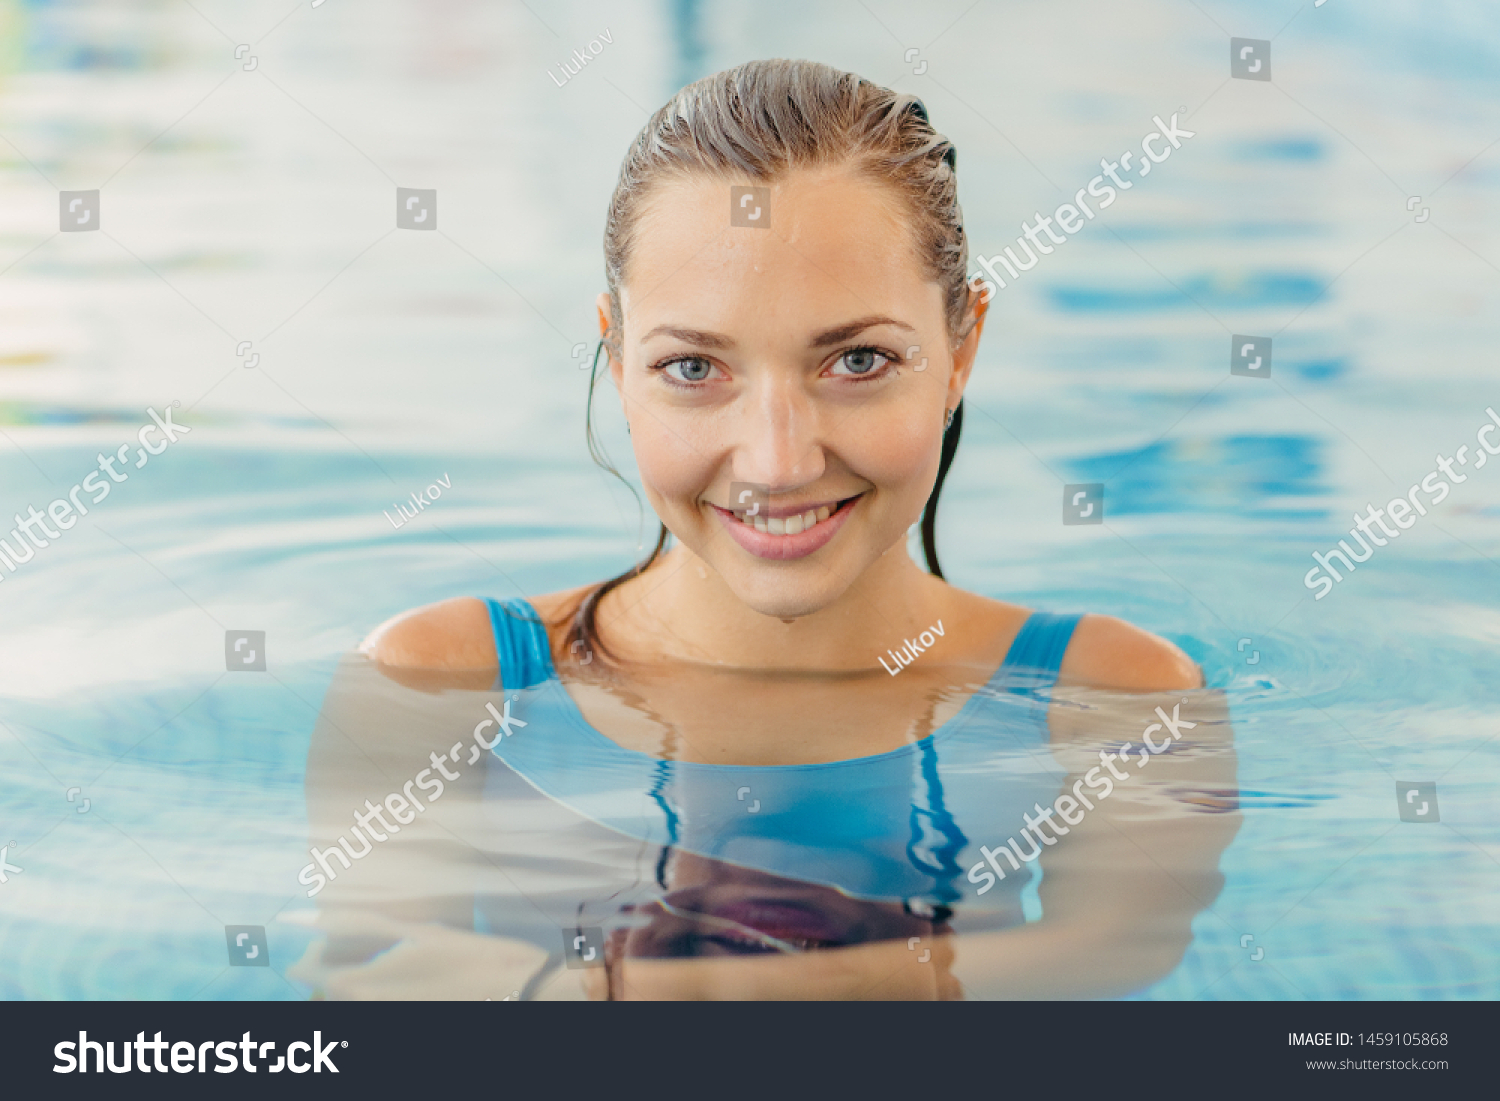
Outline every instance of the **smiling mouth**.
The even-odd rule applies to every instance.
[[[756,510],[726,510],[745,526],[752,527],[760,533],[778,536],[787,536],[801,534],[828,520],[856,500],[861,494],[835,502],[832,506],[825,505],[784,516],[771,516]]]

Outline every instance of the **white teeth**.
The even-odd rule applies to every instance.
[[[816,524],[828,519],[834,510],[828,506],[822,506],[816,509],[811,509],[801,514],[785,518],[767,518],[763,516],[743,513],[736,514],[742,523],[764,533],[779,535],[796,535],[808,530]]]

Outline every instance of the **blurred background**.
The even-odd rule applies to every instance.
[[[1224,860],[1227,891],[1200,920],[1186,961],[1141,997],[1500,997],[1500,834],[1494,809],[1500,605],[1500,465],[1480,472],[1320,601],[1302,578],[1366,505],[1398,496],[1473,437],[1500,398],[1500,7],[1438,0],[932,0],[926,3],[489,3],[467,0],[0,1],[0,516],[48,507],[167,406],[192,431],[130,476],[73,528],[0,581],[0,841],[12,871],[0,888],[0,996],[8,998],[297,998],[308,992],[281,974],[306,943],[302,777],[309,732],[334,664],[373,626],[404,608],[456,595],[520,596],[572,586],[623,570],[656,523],[589,461],[582,429],[606,205],[624,150],[652,112],[684,83],[754,57],[813,58],[922,97],[936,127],[954,140],[971,250],[992,256],[1172,113],[1196,136],[993,302],[940,523],[943,569],[958,586],[1050,610],[1116,613],[1179,642],[1234,705],[1246,823]],[[266,926],[270,968],[227,967],[223,926]],[[1104,524],[1063,526],[1063,484],[1104,483]],[[1274,341],[1269,380],[1229,374],[1232,334]],[[1441,821],[1401,822],[1393,782],[1436,782]],[[435,189],[435,231],[396,228],[396,188]],[[1271,81],[1230,77],[1233,37],[1269,42]],[[226,670],[229,631],[264,631],[265,672]],[[95,229],[60,233],[60,192],[98,190]],[[607,383],[596,416],[605,444],[629,475],[629,444]],[[395,503],[445,478],[441,499],[401,527]]]

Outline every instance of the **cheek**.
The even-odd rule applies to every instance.
[[[842,433],[838,451],[853,471],[896,499],[912,498],[925,503],[941,457],[941,436],[934,433],[932,426],[911,415],[891,418],[882,418],[879,423],[855,428],[854,432]]]
[[[667,502],[689,505],[711,484],[717,465],[706,449],[695,446],[694,434],[685,423],[674,424],[670,429],[648,413],[633,419],[631,439],[641,479],[648,491]]]

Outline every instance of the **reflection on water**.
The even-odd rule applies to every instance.
[[[1053,303],[1062,311],[1092,313],[1104,311],[1138,312],[1144,310],[1184,310],[1203,308],[1218,311],[1272,307],[1298,307],[1307,305],[1323,293],[1325,286],[1314,278],[1298,273],[1265,273],[1231,280],[1216,274],[1195,275],[1183,281],[1181,285],[1156,287],[1080,286],[1059,285],[1052,290]]]
[[[1318,454],[1321,441],[1309,436],[1236,436],[1220,439],[1182,439],[1159,441],[1129,451],[1080,457],[1067,465],[1071,482],[1108,482],[1110,515],[1225,512],[1279,520],[1325,516],[1326,510],[1306,498],[1321,498],[1327,491]]]

